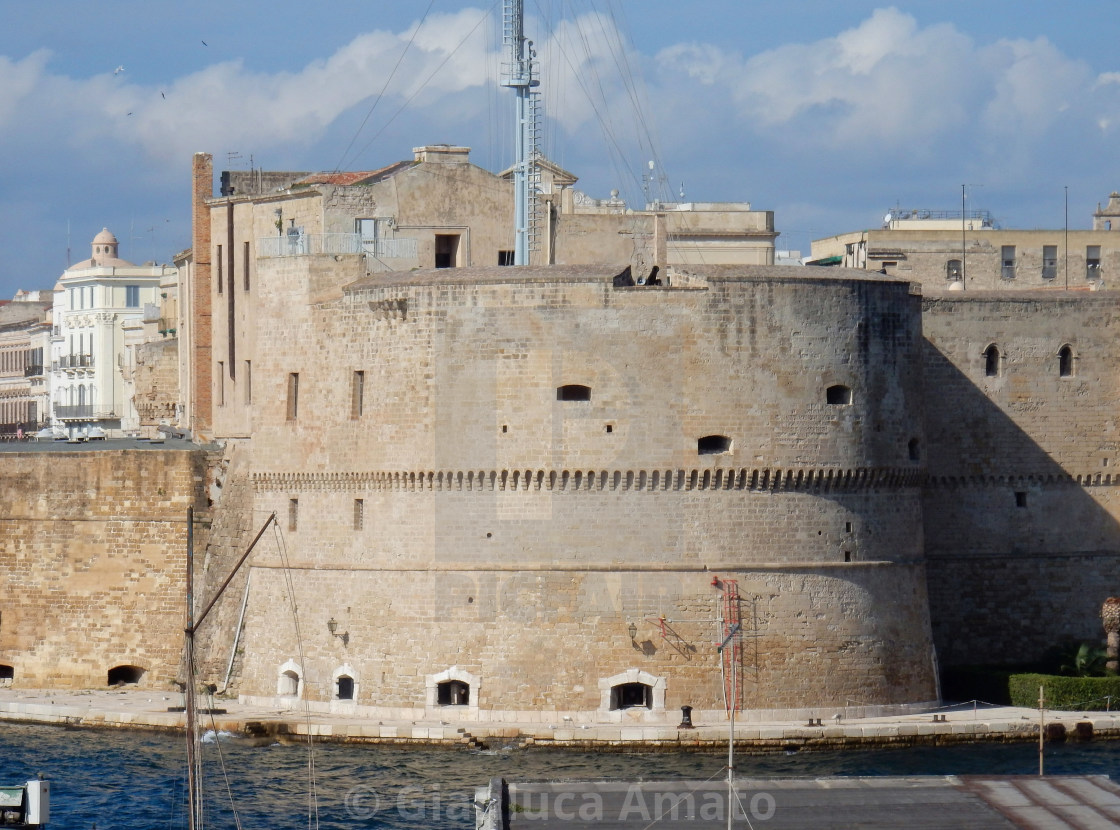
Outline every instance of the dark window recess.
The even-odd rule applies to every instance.
[[[611,690],[611,702],[610,709],[615,710],[633,708],[652,708],[652,689],[650,685],[638,682],[615,685]]]
[[[12,681],[14,678],[14,670],[12,666],[8,665],[0,665],[0,682],[7,681]]]
[[[450,680],[439,683],[437,687],[437,705],[469,705],[470,684],[455,680]]]
[[[730,452],[732,444],[731,438],[721,435],[708,435],[698,439],[697,446],[698,455],[719,454]]]
[[[216,268],[216,278],[215,282],[218,294],[223,294],[223,245],[216,245],[216,255],[214,261]]]
[[[951,259],[947,261],[946,274],[947,279],[951,281],[960,280],[962,277],[962,261],[959,259]]]
[[[286,419],[289,420],[295,420],[298,415],[299,373],[289,373],[288,377]]]
[[[107,676],[107,685],[114,686],[125,684],[135,684],[139,683],[145,673],[143,669],[136,666],[124,665],[115,667],[109,670]]]
[[[845,562],[850,562],[852,561],[851,552],[849,551],[844,551],[843,553]]]
[[[298,529],[298,498],[289,498],[288,527],[289,531],[294,532]]]
[[[1017,508],[1023,508],[1027,507],[1027,493],[1024,491],[1015,491],[1015,503]]]
[[[498,253],[498,266],[511,266],[515,264],[515,252],[510,250],[500,250]]]
[[[909,459],[912,461],[920,461],[921,456],[920,451],[920,441],[916,438],[912,438],[908,443],[908,449]]]
[[[340,700],[354,700],[354,679],[348,676],[343,675],[337,678],[337,698]]]
[[[828,387],[826,391],[826,401],[828,405],[850,405],[852,402],[852,391],[850,387],[838,384]]]
[[[562,401],[591,401],[591,388],[587,386],[571,384],[557,387],[557,400]]]
[[[1001,357],[999,348],[994,343],[987,347],[983,354],[985,362],[985,375],[988,377],[997,377],[1000,373],[1000,363]]]
[[[435,268],[447,268],[458,267],[458,253],[460,238],[458,234],[450,235],[438,233],[435,237]]]
[[[1059,351],[1058,355],[1059,359],[1059,373],[1060,377],[1071,377],[1073,374],[1073,368],[1074,358],[1072,348],[1068,345],[1064,345]]]

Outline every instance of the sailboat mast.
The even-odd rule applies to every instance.
[[[187,748],[188,786],[188,830],[197,830],[196,817],[198,810],[200,783],[197,778],[196,738],[196,703],[195,694],[196,680],[194,674],[194,649],[195,635],[194,612],[193,562],[193,507],[188,507],[187,516],[186,593],[187,612],[185,660],[185,727]]]
[[[538,153],[537,94],[532,90],[540,84],[533,76],[534,52],[531,41],[526,40],[524,34],[524,11],[523,0],[504,0],[503,13],[503,38],[507,59],[503,69],[502,85],[514,89],[516,96],[516,119],[514,143],[516,155],[514,166],[515,232],[514,265],[528,265],[532,240],[532,227],[535,216],[535,202],[534,171]]]

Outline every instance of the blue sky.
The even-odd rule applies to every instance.
[[[764,4],[725,0],[526,0],[527,30],[541,58],[545,153],[581,178],[576,187],[597,198],[617,188],[632,205],[641,203],[644,189],[693,201],[745,201],[774,212],[780,246],[808,251],[810,239],[876,225],[891,206],[957,210],[966,183],[970,208],[989,209],[1005,227],[1062,227],[1068,187],[1070,228],[1087,227],[1096,204],[1120,187],[1120,65],[1115,4],[996,0],[881,3],[798,0]],[[87,258],[91,238],[105,225],[117,234],[126,259],[166,261],[189,244],[189,170],[194,151],[212,152],[216,169],[372,169],[411,156],[411,147],[432,143],[468,144],[476,163],[497,171],[510,164],[512,95],[498,87],[501,3],[418,0],[376,3],[341,0],[320,4],[197,1],[190,4],[61,0],[49,5],[8,1],[0,34],[0,298],[20,288],[51,287],[69,261]],[[656,182],[643,184],[650,159],[655,160]]]

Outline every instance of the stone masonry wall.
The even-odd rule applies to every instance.
[[[0,663],[12,667],[13,686],[104,688],[110,668],[132,665],[145,671],[142,683],[152,686],[175,678],[182,652],[185,611],[186,509],[206,507],[199,499],[205,474],[205,454],[201,452],[92,450],[72,453],[5,453],[0,490]]]
[[[1120,300],[1110,294],[977,294],[929,297],[924,302],[926,411],[929,479],[923,497],[931,611],[941,663],[1031,662],[1065,641],[1095,642],[1103,638],[1098,609],[1105,598],[1120,591],[1120,470],[1120,434],[1115,416],[1120,406],[1120,339]],[[1074,357],[1069,375],[1061,374],[1058,353],[1063,346],[1071,347]],[[993,343],[1000,351],[998,370],[990,375],[984,353]]]
[[[935,697],[920,534],[921,412],[919,300],[902,281],[795,276],[776,268],[697,269],[660,288],[617,289],[604,269],[481,269],[380,275],[354,281],[341,295],[315,294],[316,265],[284,262],[273,273],[258,261],[252,440],[242,447],[253,490],[252,516],[278,515],[280,527],[254,555],[238,691],[273,696],[302,650],[310,663],[297,668],[309,699],[329,700],[336,670],[366,677],[359,701],[401,707],[423,705],[429,678],[454,669],[484,680],[481,707],[584,711],[601,706],[600,681],[634,671],[664,679],[667,700],[715,708],[721,693],[714,648],[713,574],[741,578],[751,597],[765,597],[765,630],[752,631],[753,707],[923,701]],[[681,630],[631,643],[625,629],[664,613]],[[571,401],[556,390],[567,385],[587,386],[589,399]],[[715,452],[702,449],[705,436],[727,439]],[[348,636],[346,643],[326,629],[331,617]],[[300,642],[290,626],[293,603],[300,619]]]

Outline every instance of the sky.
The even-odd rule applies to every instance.
[[[632,207],[652,198],[702,202],[743,201],[774,213],[779,248],[809,252],[810,240],[878,225],[894,207],[948,210],[987,209],[1004,228],[1057,228],[1090,228],[1092,211],[1120,186],[1120,58],[1114,2],[1054,4],[1051,0],[939,0],[928,2],[681,0],[525,0],[526,28],[541,66],[542,148],[548,157],[580,178],[576,188],[598,199],[617,189]],[[24,289],[51,288],[68,264],[89,257],[91,239],[105,226],[116,234],[125,260],[166,262],[190,244],[190,168],[194,152],[212,152],[216,169],[373,170],[412,156],[412,147],[441,143],[470,146],[474,163],[497,172],[512,164],[514,94],[500,86],[502,3],[441,0],[291,2],[157,2],[60,0],[48,5],[3,0],[0,51],[0,299]]]

